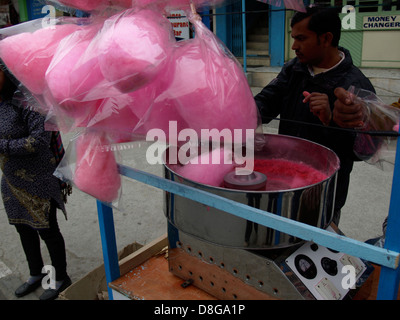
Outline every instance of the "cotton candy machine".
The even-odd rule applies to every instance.
[[[322,228],[326,228],[332,220],[332,205],[335,193],[336,175],[339,168],[339,161],[334,152],[320,145],[302,139],[280,135],[265,135],[265,143],[260,151],[254,152],[254,176],[236,176],[233,167],[225,174],[215,179],[220,172],[227,171],[230,167],[223,163],[203,165],[201,163],[193,164],[190,171],[180,164],[170,164],[166,161],[165,170],[166,178],[186,184],[281,216]],[[291,236],[253,223],[213,208],[206,206],[185,198],[167,194],[166,215],[170,222],[180,230],[216,244],[234,247],[244,247],[250,249],[261,249],[291,246],[299,241]],[[205,175],[213,175],[208,178],[209,185],[200,183],[189,178],[194,177],[198,180]],[[266,177],[263,183],[261,176]],[[246,184],[245,179],[249,179]]]
[[[268,299],[272,297],[286,299],[343,299],[350,290],[338,293],[333,278],[344,277],[338,272],[326,283],[320,283],[328,275],[323,268],[308,280],[295,270],[296,250],[310,251],[301,255],[309,257],[296,262],[300,271],[321,264],[312,260],[311,256],[321,254],[330,261],[324,265],[337,270],[340,259],[350,261],[341,254],[332,252],[330,256],[326,256],[327,248],[318,250],[302,240],[177,195],[165,192],[165,213],[168,220],[168,235],[170,244],[169,265],[171,272],[222,299]],[[325,229],[330,227],[332,217],[337,173],[340,166],[339,160],[335,153],[322,146],[303,139],[280,135],[265,134],[261,149],[254,152],[254,169],[251,174],[243,175],[225,162],[203,164],[199,160],[195,164],[169,163],[170,154],[178,151],[174,149],[168,149],[164,155],[166,178],[284,217]],[[351,258],[357,266],[359,279],[367,268],[358,258]],[[318,285],[329,292],[320,293],[314,287]],[[307,287],[301,279],[306,280],[313,289]],[[216,152],[225,160],[225,153]],[[199,159],[205,157],[200,153]],[[214,154],[210,159],[216,159]]]

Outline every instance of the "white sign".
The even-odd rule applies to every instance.
[[[189,39],[189,22],[184,11],[183,10],[180,10],[176,11],[171,11],[169,19],[172,25],[174,32],[175,37],[177,38],[186,40]]]
[[[383,15],[379,16],[364,16],[363,19],[363,29],[371,30],[390,29],[400,29],[400,15]]]

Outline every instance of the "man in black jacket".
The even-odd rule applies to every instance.
[[[340,211],[346,200],[353,163],[357,158],[354,154],[353,149],[355,134],[347,131],[334,130],[333,127],[355,128],[363,125],[363,114],[361,106],[353,103],[350,96],[345,90],[352,86],[375,92],[371,83],[353,63],[349,51],[338,46],[340,37],[341,22],[337,12],[332,9],[326,9],[315,7],[309,7],[305,13],[297,12],[291,22],[292,31],[291,35],[294,40],[292,47],[297,57],[285,64],[278,76],[259,93],[255,98],[263,123],[267,123],[280,114],[279,133],[303,138],[323,145],[333,150],[338,155],[341,165],[338,175],[334,215],[333,221],[338,225],[340,216]]]

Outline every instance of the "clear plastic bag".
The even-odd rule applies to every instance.
[[[259,120],[257,108],[251,91],[241,65],[219,39],[193,14],[188,14],[188,18],[194,26],[195,38],[184,41],[178,42],[173,54],[168,72],[171,76],[168,87],[158,99],[176,105],[179,113],[190,128],[194,130],[200,138],[202,134],[216,129],[216,135],[211,137],[211,141],[219,138],[217,135],[225,130],[232,133],[236,130],[242,131],[243,143],[245,143],[244,135],[246,129],[256,129]],[[210,140],[206,136],[203,140]]]
[[[60,19],[58,24],[51,27],[39,28],[33,32],[24,31],[8,37],[0,41],[0,56],[3,62],[18,80],[34,95],[42,95],[46,85],[44,76],[47,69],[50,64],[59,44],[64,38],[80,28],[76,23],[62,23],[68,20],[62,19]],[[25,26],[27,31],[32,24],[27,24],[13,29],[17,32]],[[9,35],[12,30],[7,30]],[[74,22],[77,20],[69,20]]]
[[[348,90],[352,97],[355,103],[360,103],[364,108],[364,112],[365,116],[364,125],[357,134],[353,148],[354,152],[360,159],[383,168],[383,162],[390,162],[394,163],[392,159],[395,153],[395,142],[397,138],[398,127],[400,116],[400,109],[394,107],[386,104],[375,94],[367,90],[356,88],[352,85]]]
[[[193,14],[187,14],[194,27],[195,38],[178,42],[174,39],[170,22],[158,11],[134,8],[125,10],[109,17],[99,16],[83,19],[59,20],[52,30],[39,28],[17,43],[22,52],[15,50],[13,59],[18,60],[17,64],[3,59],[4,64],[26,90],[29,99],[33,98],[54,126],[66,133],[81,127],[89,131],[79,140],[69,145],[77,151],[67,152],[58,173],[82,190],[105,202],[110,202],[119,197],[115,155],[111,152],[98,152],[99,147],[116,143],[147,139],[149,132],[159,132],[158,140],[174,144],[185,143],[188,137],[194,137],[191,142],[201,144],[215,140],[227,142],[246,143],[248,129],[253,134],[260,121],[257,108],[245,75],[241,66],[229,51],[203,23]],[[35,32],[58,33],[51,48],[44,48],[37,43],[34,50],[22,51],[25,45],[27,49]],[[0,41],[0,58],[7,56],[8,43],[15,43],[15,39],[27,31],[20,27],[15,34],[9,33],[5,40]],[[103,174],[95,174],[100,170],[106,173],[113,190],[105,192],[92,187],[102,184]],[[125,29],[125,18],[130,26],[129,35],[119,33],[118,28]],[[17,72],[21,64],[37,68],[32,71],[24,70],[21,74]],[[44,55],[46,62],[41,64],[35,62]],[[38,79],[43,80],[39,88],[35,88]],[[60,28],[69,30],[62,37]],[[133,39],[127,39],[134,33]]]
[[[105,133],[94,132],[89,130],[84,130],[74,137],[69,144],[65,155],[56,170],[55,175],[63,181],[69,181],[82,191],[104,202],[111,203],[118,203],[121,192],[122,184],[118,169],[117,161],[119,154],[117,150],[113,148],[110,141]]]

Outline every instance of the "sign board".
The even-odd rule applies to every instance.
[[[42,13],[42,9],[44,5],[43,1],[39,0],[27,0],[26,3],[29,20],[32,20],[42,18],[46,16],[47,15],[47,11],[46,13]]]
[[[377,16],[364,16],[363,19],[363,29],[366,30],[372,30],[393,29],[400,29],[400,15],[379,15]]]
[[[189,39],[190,35],[189,30],[189,22],[184,11],[183,10],[179,10],[177,11],[172,11],[170,12],[169,21],[171,22],[174,32],[175,37],[181,40],[185,40]]]

